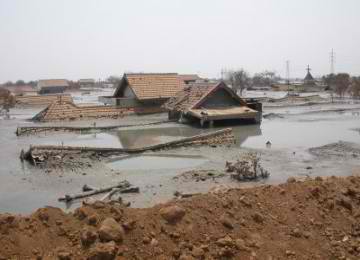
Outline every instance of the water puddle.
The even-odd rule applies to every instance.
[[[172,169],[179,169],[190,168],[198,166],[203,164],[208,161],[208,160],[201,156],[197,156],[165,155],[142,155],[138,156],[128,156],[114,159],[106,165],[115,170],[149,170]]]

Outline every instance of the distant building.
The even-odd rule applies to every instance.
[[[190,121],[188,122],[198,121],[202,127],[208,122],[211,126],[215,121],[234,120],[250,121],[256,123],[261,123],[261,103],[258,110],[251,108],[247,105],[246,101],[241,98],[230,88],[223,82],[219,83],[198,83],[190,84],[181,91],[177,93],[175,97],[171,98],[164,106],[169,114],[169,119],[176,119],[181,122]]]
[[[47,79],[45,80],[39,80],[37,86],[40,95],[41,94],[54,94],[63,93],[69,86],[69,84],[67,80],[63,79]]]
[[[78,82],[80,86],[80,88],[91,88],[95,87],[95,80],[93,79],[80,79]]]
[[[8,90],[15,96],[30,96],[37,95],[37,90],[33,87],[30,85],[13,85],[9,86],[3,86],[3,88]]]
[[[319,81],[318,81],[314,78],[310,72],[311,70],[308,64],[306,71],[307,69],[307,73],[305,77],[302,81],[303,82],[294,82],[287,84],[274,84],[272,87],[273,90],[282,91],[306,92],[317,92],[326,90],[328,86]]]
[[[197,75],[195,74],[180,74],[179,76],[184,82],[186,84],[194,83],[202,79]]]

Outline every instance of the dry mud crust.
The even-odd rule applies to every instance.
[[[127,208],[120,204],[97,202],[91,205],[83,206],[72,213],[65,213],[55,208],[43,208],[26,217],[3,214],[0,218],[0,259],[222,259],[360,259],[360,177],[351,176],[346,178],[331,178],[324,180],[318,177],[314,180],[297,181],[291,177],[286,184],[275,186],[265,186],[247,189],[237,189],[195,196],[187,199],[176,200],[150,208],[142,209]]]
[[[331,157],[354,158],[358,158],[360,155],[360,145],[348,142],[338,141],[340,142],[328,144],[323,146],[312,148],[309,149],[310,153],[320,157]]]

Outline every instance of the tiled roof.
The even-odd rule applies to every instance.
[[[165,108],[169,110],[173,110],[182,111],[190,109],[195,106],[198,102],[216,87],[219,83],[193,83],[195,84],[190,84],[181,91],[177,93],[175,97],[171,98],[165,105]]]
[[[232,93],[233,97],[237,99],[241,105],[246,105],[245,101],[244,101],[234,93],[231,89],[227,87],[225,83],[222,82],[218,83],[210,83],[196,83],[190,84],[181,91],[177,93],[175,97],[169,99],[169,101],[164,105],[166,109],[170,110],[183,111],[187,111],[195,108],[205,100],[208,95],[214,91],[219,88],[223,88]]]
[[[39,80],[38,82],[38,86],[39,88],[46,87],[68,87],[69,85],[67,80],[65,79],[48,79],[44,80]]]
[[[179,77],[184,81],[195,81],[201,79],[198,75],[194,74],[180,74]]]
[[[138,100],[143,100],[150,99],[169,98],[174,96],[178,92],[183,89],[185,84],[179,77],[177,73],[151,74],[144,74],[125,74],[122,81],[119,86],[115,93],[115,96],[119,96],[121,89],[128,85],[133,91]]]

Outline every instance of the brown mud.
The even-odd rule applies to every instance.
[[[73,213],[65,213],[59,209],[50,207],[40,209],[28,216],[4,214],[0,215],[0,259],[222,259],[360,259],[360,176],[351,176],[344,178],[331,177],[327,179],[317,178],[298,181],[293,178],[288,179],[287,183],[276,186],[265,185],[253,188],[224,190],[196,196],[187,199],[175,200],[146,209],[127,208],[121,203],[108,203],[98,202],[80,207]]]

